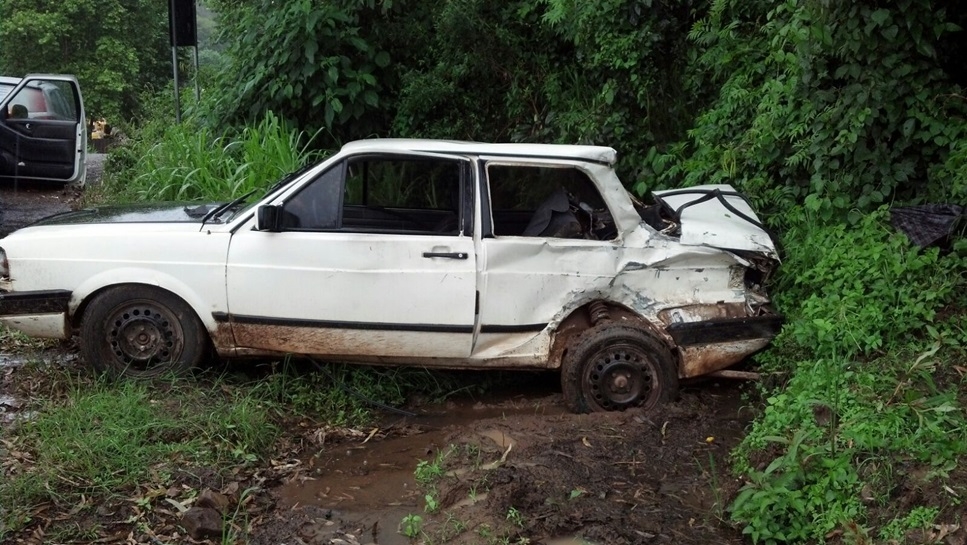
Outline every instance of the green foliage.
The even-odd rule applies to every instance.
[[[292,129],[269,111],[258,124],[225,136],[216,135],[212,129],[197,125],[191,117],[181,124],[168,124],[161,121],[151,121],[140,138],[113,153],[108,191],[121,201],[223,199],[243,194],[252,189],[267,187],[284,175],[295,170],[316,157],[308,148],[313,139]]]
[[[443,477],[445,473],[444,464],[445,460],[451,452],[453,447],[445,451],[439,451],[433,461],[421,460],[419,461],[415,470],[414,475],[416,482],[424,486],[432,486]]]
[[[953,145],[964,137],[963,100],[950,100],[948,77],[938,64],[934,42],[959,28],[947,22],[945,12],[929,0],[905,0],[884,8],[872,2],[782,2],[715,0],[708,16],[693,27],[691,37],[702,46],[700,65],[723,80],[716,102],[698,118],[688,140],[671,148],[662,180],[692,183],[729,182],[756,196],[760,209],[783,211],[810,198],[823,204],[816,210],[821,218],[844,217],[850,210],[866,211],[888,201],[924,198],[922,189],[934,165],[942,161]]]
[[[899,542],[905,537],[905,533],[911,530],[920,530],[928,528],[933,524],[939,513],[936,508],[919,506],[914,508],[905,515],[896,517],[888,524],[882,528],[879,534],[880,539],[886,541],[894,540]]]
[[[865,520],[867,506],[860,501],[866,486],[868,496],[885,501],[896,484],[897,475],[906,464],[917,463],[932,467],[934,478],[944,478],[947,470],[967,451],[967,420],[954,392],[939,391],[932,381],[936,363],[935,349],[911,359],[906,353],[862,363],[833,358],[801,362],[785,389],[768,397],[766,409],[735,454],[738,470],[749,479],[731,506],[732,518],[741,523],[754,542],[774,543],[819,540],[832,529]],[[752,466],[751,460],[766,453],[777,453],[763,471]]]
[[[398,406],[404,403],[408,395],[414,394],[442,400],[456,391],[457,385],[465,381],[453,375],[412,368],[391,368],[341,364],[306,367],[302,361],[287,361],[265,381],[265,385],[274,399],[289,406],[298,413],[306,414],[335,426],[364,424],[372,421],[375,404]],[[438,470],[443,458],[438,457],[434,463]]]
[[[818,212],[824,202],[808,197],[805,204],[786,211],[785,261],[773,291],[788,320],[773,349],[760,357],[770,370],[792,374],[784,387],[765,391],[766,409],[735,453],[736,470],[749,479],[730,508],[732,517],[755,542],[774,543],[820,540],[831,530],[866,522],[868,505],[860,501],[864,491],[885,499],[908,463],[927,467],[935,478],[944,478],[947,470],[967,451],[964,411],[955,391],[945,391],[935,385],[938,357],[961,353],[964,336],[963,321],[958,312],[943,320],[936,318],[939,310],[964,307],[965,284],[963,242],[944,254],[936,248],[920,250],[888,225],[888,210],[884,207],[857,218],[854,225],[820,221]]]
[[[26,456],[10,460],[0,487],[0,539],[23,526],[37,506],[46,502],[83,503],[82,496],[114,494],[157,479],[164,480],[173,469],[197,465],[234,466],[250,463],[266,453],[280,432],[271,419],[271,401],[258,390],[238,390],[221,383],[200,386],[176,382],[152,385],[138,382],[93,382],[57,369],[43,379],[63,394],[50,392],[36,409],[33,417],[20,423],[4,440],[6,444]]]
[[[415,539],[421,534],[423,525],[423,520],[420,515],[408,514],[401,519],[399,533],[411,539]]]
[[[299,0],[280,3],[268,0],[246,2],[212,1],[212,7],[218,12],[222,33],[220,41],[231,64],[214,84],[210,95],[216,118],[233,122],[258,120],[269,111],[274,111],[299,128],[337,128],[335,143],[368,135],[376,130],[393,80],[391,49],[381,44],[381,23],[394,7],[392,1],[348,0],[320,3],[309,0]]]
[[[685,32],[705,2],[687,1],[613,0],[595,3],[519,0],[503,4],[478,0],[450,0],[432,12],[434,33],[424,58],[403,72],[403,87],[392,131],[399,135],[503,141],[529,141],[613,145],[621,151],[619,169],[627,181],[652,174],[653,165],[646,158],[655,156],[655,143],[683,137],[698,105],[708,98],[707,93],[690,89],[694,81],[686,74],[690,56]]]
[[[807,200],[806,205],[788,211],[785,218],[794,218],[795,226],[789,228],[784,237],[786,253],[780,280],[774,291],[778,302],[788,315],[790,325],[784,330],[781,342],[807,347],[819,357],[868,355],[906,345],[912,335],[925,337],[929,325],[950,335],[956,322],[935,323],[936,310],[959,301],[965,285],[961,272],[966,262],[956,252],[942,257],[937,247],[922,251],[911,245],[906,236],[889,226],[887,209],[883,208],[864,216],[851,226],[840,223],[825,225],[815,220],[814,200]]]
[[[138,111],[140,94],[148,89],[160,87],[171,78],[170,51],[168,41],[166,3],[147,0],[67,0],[60,2],[38,2],[34,0],[0,0],[0,63],[6,75],[24,75],[28,73],[69,73],[78,76],[89,115],[99,117],[104,116],[116,123],[120,117],[127,118]]]

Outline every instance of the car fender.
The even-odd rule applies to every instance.
[[[71,320],[76,324],[84,307],[93,295],[105,289],[122,284],[138,284],[157,287],[170,292],[182,299],[191,307],[207,330],[210,332],[215,330],[216,322],[211,313],[216,312],[228,312],[224,292],[224,277],[220,277],[219,288],[214,290],[212,285],[206,285],[204,290],[194,289],[186,282],[171,274],[148,268],[126,267],[107,270],[90,277],[74,289],[68,307]],[[199,291],[204,291],[204,297]]]

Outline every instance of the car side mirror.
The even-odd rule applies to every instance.
[[[259,231],[278,232],[281,230],[281,222],[282,214],[281,205],[262,205],[257,209],[255,230]]]

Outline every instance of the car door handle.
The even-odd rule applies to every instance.
[[[425,252],[421,255],[425,258],[438,258],[459,259],[463,260],[468,259],[468,253],[462,252]]]

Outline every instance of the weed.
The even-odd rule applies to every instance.
[[[483,539],[487,540],[491,539],[494,535],[493,530],[490,525],[486,523],[481,523],[477,528],[477,534]]]
[[[934,346],[916,356],[899,352],[867,362],[830,358],[802,362],[784,390],[767,397],[764,415],[756,421],[748,436],[733,454],[737,469],[749,479],[731,506],[732,519],[744,523],[744,531],[755,541],[821,540],[826,533],[838,527],[854,527],[868,515],[860,499],[863,486],[888,489],[898,463],[923,463],[940,477],[967,451],[967,421],[954,393],[937,390],[932,378],[933,363],[928,362],[939,355]],[[751,452],[778,452],[765,470],[756,470],[748,461]]]
[[[723,499],[722,491],[714,456],[712,452],[708,452],[709,464],[708,470],[714,503],[712,509],[714,516],[720,520],[724,518],[725,505]]]
[[[445,460],[453,451],[454,447],[452,446],[445,451],[439,451],[433,461],[422,460],[418,462],[417,466],[414,473],[415,480],[420,484],[425,486],[432,485],[442,477],[445,473],[443,465]]]
[[[914,508],[904,516],[897,516],[883,527],[879,533],[879,538],[886,542],[892,541],[899,542],[903,540],[904,536],[908,531],[928,528],[935,522],[940,510],[934,507],[919,506]]]
[[[227,529],[223,532],[222,545],[235,545],[241,542],[251,533],[248,524],[248,516],[247,512],[243,512],[243,508],[249,496],[255,492],[258,488],[247,488],[241,494],[235,509],[225,522]]]
[[[524,528],[524,522],[523,515],[515,507],[511,506],[508,510],[506,517],[506,521],[507,520],[516,526],[520,528]]]
[[[107,196],[121,200],[189,200],[230,198],[254,189],[267,187],[283,175],[293,171],[313,158],[304,141],[311,143],[313,138],[291,130],[275,115],[269,111],[257,125],[246,127],[236,134],[218,135],[190,118],[181,124],[165,124],[162,128],[148,127],[143,130],[142,139],[131,142],[131,152],[119,151],[120,158],[108,164]],[[128,159],[122,159],[129,153],[133,156]]]
[[[425,503],[425,512],[430,513],[435,513],[439,508],[439,502],[436,498],[434,494],[429,493],[424,495]]]
[[[467,523],[453,515],[453,513],[447,512],[446,515],[446,519],[443,524],[439,537],[441,541],[446,542],[463,533],[467,527]]]
[[[29,337],[18,331],[10,329],[0,324],[0,350],[7,353],[40,350],[56,346],[60,341],[52,339],[45,339]]]
[[[423,526],[423,518],[419,515],[409,514],[402,518],[400,525],[399,533],[411,539],[415,539],[421,534]]]

